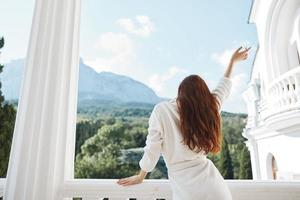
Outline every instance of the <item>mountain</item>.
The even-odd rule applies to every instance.
[[[127,103],[131,102],[142,103],[147,103],[154,104],[162,100],[161,98],[157,96],[153,90],[146,85],[133,79],[129,77],[109,72],[101,72],[99,73],[89,66],[85,64],[80,59],[80,67],[78,91],[78,104],[85,104],[99,102],[110,102]],[[0,79],[2,83],[2,90],[7,100],[17,99],[19,95],[20,91],[21,82],[23,75],[23,67],[25,62],[23,58],[18,60],[14,60],[9,63],[5,63],[3,71],[0,75]]]

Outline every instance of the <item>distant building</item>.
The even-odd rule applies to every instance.
[[[256,24],[258,34],[259,46],[253,66],[251,77],[248,87],[243,95],[248,107],[248,121],[243,133],[244,137],[248,139],[246,142],[251,154],[252,167],[254,179],[300,179],[300,73],[300,58],[299,54],[300,46],[300,0],[254,0],[249,21]]]

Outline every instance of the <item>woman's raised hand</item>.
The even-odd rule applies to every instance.
[[[230,78],[232,73],[232,71],[234,64],[240,61],[245,60],[248,58],[248,54],[250,49],[252,48],[250,47],[247,48],[239,47],[233,54],[230,61],[228,66],[226,70],[224,75],[225,77]]]
[[[251,48],[251,47],[246,48],[240,47],[233,53],[233,54],[231,58],[231,61],[234,63],[244,60],[246,60],[248,57],[248,53]]]

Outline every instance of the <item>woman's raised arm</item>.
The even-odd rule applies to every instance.
[[[248,58],[248,53],[250,49],[250,47],[248,48],[244,48],[244,50],[242,50],[242,47],[240,47],[234,52],[231,58],[227,68],[224,75],[217,86],[212,92],[217,98],[219,102],[220,107],[220,109],[225,99],[229,96],[232,84],[230,78],[235,64],[240,61],[245,60]]]
[[[251,48],[252,47],[246,48],[245,47],[243,51],[243,47],[239,47],[233,54],[231,58],[228,66],[225,72],[224,76],[228,78],[230,78],[233,70],[234,64],[235,64],[240,61],[245,60],[248,58],[248,53]]]

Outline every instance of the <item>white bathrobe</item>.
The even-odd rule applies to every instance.
[[[179,128],[179,117],[177,104],[175,99],[168,101],[164,101],[156,105],[153,110],[149,119],[149,129],[143,156],[139,163],[142,170],[149,172],[153,170],[159,159],[160,155],[162,155],[168,169],[168,174],[173,194],[173,200],[232,200],[231,194],[222,176],[212,162],[208,159],[204,153],[197,153],[189,149],[188,146],[182,143],[183,138]],[[231,82],[229,78],[223,77],[217,86],[212,92],[216,95],[220,103],[220,105],[229,94],[231,87]]]

